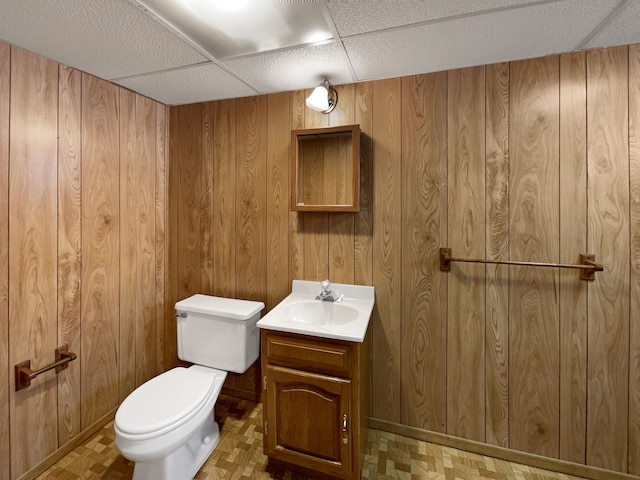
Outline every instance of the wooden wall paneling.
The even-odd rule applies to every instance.
[[[135,382],[137,387],[156,375],[156,351],[155,288],[155,194],[156,102],[146,97],[136,94],[135,98],[136,106],[135,111],[136,153],[135,174],[137,189],[135,209],[128,214],[133,216],[136,223],[136,260],[135,267],[137,271],[135,333],[136,344],[135,353]]]
[[[373,146],[372,135],[372,82],[362,82],[355,85],[354,99],[354,122],[360,125],[361,132],[360,141],[360,211],[355,214],[354,225],[354,283],[361,285],[373,285],[373,279],[372,265],[373,213],[373,174],[372,151]]]
[[[16,47],[11,52],[11,69],[9,173],[9,310],[10,366],[30,359],[32,367],[36,369],[53,362],[57,339],[57,172],[58,64]],[[15,378],[10,374],[10,412],[11,476],[17,477],[52,453],[58,446],[57,417],[57,384],[54,372],[48,372],[39,378],[27,389],[15,393]]]
[[[629,50],[629,146],[630,168],[630,218],[631,238],[630,264],[631,268],[630,285],[630,325],[629,404],[628,473],[640,476],[640,322],[636,319],[640,318],[640,45],[630,45]]]
[[[266,168],[267,96],[259,96],[237,99],[237,123],[236,152],[237,156],[236,183],[237,187],[236,202],[237,221],[236,226],[236,242],[237,248],[236,259],[238,284],[236,290],[237,297],[261,301],[264,300],[266,277]]]
[[[587,428],[588,436],[586,450],[587,464],[626,473],[627,459],[629,368],[629,280],[630,267],[629,244],[629,164],[628,139],[628,47],[588,51],[587,58],[588,247],[604,267],[604,271],[599,273],[597,281],[589,285],[588,313],[589,317],[588,333]]]
[[[393,422],[401,422],[400,402],[401,398],[401,334],[402,330],[401,313],[401,180],[401,79],[391,79],[373,82],[372,108],[373,112],[373,136],[376,140],[373,146],[374,189],[373,198],[374,227],[373,236],[373,285],[376,291],[376,303],[372,315],[372,348],[373,352],[372,371],[376,372],[372,380],[372,417]]]
[[[510,256],[513,261],[556,261],[559,257],[559,219],[557,199],[559,192],[559,57],[552,56],[539,59],[511,63],[511,141]],[[559,349],[558,272],[554,269],[526,267],[511,267],[509,327],[510,448],[551,457],[559,456]]]
[[[475,67],[448,72],[447,104],[448,198],[448,245],[456,255],[468,258],[482,258],[485,254],[485,67]],[[446,337],[447,393],[447,434],[478,441],[485,441],[485,269],[482,264],[453,264],[448,280],[447,331]],[[435,248],[431,247],[430,258],[437,258]],[[433,265],[434,279],[436,271],[434,260]]]
[[[179,176],[178,193],[178,202],[180,209],[178,216],[178,272],[179,276],[178,291],[178,296],[181,300],[201,291],[201,265],[202,257],[200,219],[201,196],[202,118],[202,104],[192,104],[177,107],[179,112],[179,136],[180,134],[178,165]]]
[[[289,233],[290,237],[289,250],[289,285],[295,279],[305,279],[304,272],[304,222],[305,216],[303,212],[293,211],[289,211]],[[305,90],[298,90],[290,93],[290,129],[292,130],[304,128],[304,122],[306,106],[305,103]],[[289,175],[291,175],[291,168],[289,168]]]
[[[214,154],[213,158],[214,166],[213,186],[214,190],[213,216],[213,276],[214,294],[219,296],[232,297],[236,296],[236,198],[236,100],[223,100],[214,103]]]
[[[120,87],[119,92],[119,137],[120,171],[119,176],[120,240],[120,273],[119,292],[120,298],[119,353],[118,368],[119,386],[118,398],[121,403],[136,387],[136,339],[137,319],[136,302],[138,278],[137,261],[137,198],[139,191],[136,175],[138,159],[136,136],[136,94],[129,90]]]
[[[168,177],[169,170],[167,164],[169,157],[167,153],[168,129],[168,107],[158,103],[156,107],[155,132],[155,223],[155,289],[156,349],[156,373],[165,372],[165,363],[166,353],[165,344],[167,340],[165,329],[165,310],[171,303],[166,301],[167,292],[170,284],[168,280],[169,270],[169,253],[167,229],[169,213]]]
[[[584,52],[560,56],[560,188],[559,192],[560,216],[560,263],[578,263],[580,253],[587,253],[587,198],[586,129],[586,57]],[[579,281],[577,273],[569,269],[560,271],[560,450],[559,455],[561,459],[578,463],[585,463],[587,393],[586,388],[587,344],[587,282]]]
[[[10,383],[9,376],[10,372],[9,359],[9,273],[8,269],[9,255],[9,141],[10,124],[9,122],[10,96],[11,48],[8,43],[0,42],[0,438],[10,439],[9,399],[12,394],[9,387]],[[9,479],[10,475],[10,441],[2,441],[0,445],[0,477]]]
[[[202,265],[202,286],[201,293],[213,296],[214,288],[214,273],[213,224],[214,192],[214,179],[215,175],[214,164],[214,101],[203,104],[202,133],[202,171],[201,219]]]
[[[175,314],[175,303],[180,300],[179,291],[178,259],[179,255],[178,226],[178,219],[181,209],[179,202],[179,194],[180,132],[180,113],[178,107],[168,107],[168,162],[165,163],[167,174],[167,222],[165,238],[167,239],[167,270],[165,290],[164,327],[164,369],[168,370],[177,364],[177,326]]]
[[[485,66],[486,102],[486,134],[485,138],[486,170],[486,257],[495,260],[509,260],[509,63],[501,63]],[[509,364],[509,308],[508,267],[497,265],[486,265],[485,343],[486,347],[485,364],[486,400],[485,425],[485,442],[507,448],[509,444]]]
[[[304,248],[303,265],[304,263],[304,274],[302,278],[306,280],[316,280],[321,281],[329,278],[329,256],[328,252],[329,244],[329,214],[322,212],[304,212],[303,234]],[[304,112],[304,128],[316,128],[329,126],[329,115],[323,114],[305,107]],[[312,93],[312,88],[305,91],[303,100]]]
[[[236,254],[237,278],[236,295],[240,298],[261,301],[266,301],[267,261],[267,206],[266,178],[267,174],[267,95],[242,98],[237,100],[236,139],[236,151],[239,167],[236,171],[237,192],[236,197]],[[260,362],[255,362],[247,371],[237,379],[237,386],[243,391],[254,392],[256,399],[260,394],[262,382],[260,382]]]
[[[355,250],[354,241],[354,229],[355,213],[340,213],[334,212],[329,214],[329,236],[328,240],[329,270],[328,277],[332,282],[353,284],[355,272],[354,261]],[[334,111],[329,114],[329,126],[350,125],[355,123],[355,84],[349,84],[335,87],[338,93],[339,102]],[[337,156],[342,168],[335,170],[341,173],[335,180],[336,188],[346,203],[346,187],[351,184],[347,180],[347,168],[351,162],[351,152],[346,149],[344,143],[336,142]]]
[[[60,65],[59,70],[58,145],[58,170],[57,174],[58,188],[58,235],[57,240],[58,256],[57,260],[58,268],[58,345],[67,344],[71,352],[81,355],[80,344],[81,321],[80,317],[81,301],[81,183],[81,125],[82,76],[80,71]],[[58,374],[58,445],[63,445],[81,433],[80,414],[81,409],[80,396],[80,362],[74,361]]]
[[[290,293],[291,287],[289,280],[289,225],[290,195],[289,169],[290,161],[290,112],[289,93],[267,95],[267,121],[266,196],[267,213],[266,222],[267,245],[266,252],[266,296],[265,301],[266,309],[265,314]],[[287,275],[282,274],[287,271]]]
[[[446,400],[446,298],[447,276],[439,271],[438,251],[440,247],[447,245],[446,201],[447,197],[447,131],[446,127],[447,107],[447,73],[403,77],[402,82],[402,178],[390,177],[396,185],[376,182],[376,197],[379,192],[379,184],[390,192],[402,185],[402,201],[401,226],[393,223],[392,217],[401,212],[390,212],[383,229],[401,228],[402,238],[401,302],[402,330],[395,330],[400,325],[393,325],[393,333],[400,335],[402,348],[396,353],[401,356],[401,395],[399,399],[401,414],[400,421],[404,424],[439,432],[446,432],[447,405]],[[400,289],[400,277],[394,277],[392,289]],[[386,253],[380,248],[374,252],[376,256]],[[398,239],[390,237],[389,243],[392,247]],[[392,271],[394,276],[401,273],[397,267]],[[382,178],[388,176],[389,172],[380,172]],[[374,164],[379,161],[375,151]],[[394,312],[387,315],[398,315]]]
[[[82,429],[87,428],[118,405],[119,316],[119,287],[121,280],[119,269],[119,149],[119,88],[110,83],[83,73],[82,80],[82,276],[81,316],[82,320],[81,343],[81,363]]]

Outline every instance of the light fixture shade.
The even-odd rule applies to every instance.
[[[306,100],[306,105],[313,110],[326,114],[330,113],[335,107],[337,103],[338,97],[336,90],[331,86],[326,79],[322,84],[315,88]]]

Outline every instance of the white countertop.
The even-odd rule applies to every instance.
[[[316,296],[322,291],[321,282],[314,281],[294,280],[292,284],[292,292],[269,312],[257,322],[257,326],[264,329],[315,336],[325,338],[357,342],[363,342],[366,334],[374,304],[374,287],[346,284],[331,284],[331,290],[343,296],[341,301],[335,303],[336,312],[347,310],[353,313],[348,320],[341,321],[338,312],[325,322],[319,323],[307,323],[292,319],[290,315],[285,315],[285,310],[290,306],[298,302],[318,302],[329,311],[333,310],[332,302],[320,300],[316,300]],[[342,310],[340,306],[350,307]]]

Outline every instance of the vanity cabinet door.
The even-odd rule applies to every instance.
[[[322,473],[343,478],[351,478],[351,433],[350,380],[333,377],[267,364],[266,374],[265,431],[265,454],[275,459],[294,464]]]

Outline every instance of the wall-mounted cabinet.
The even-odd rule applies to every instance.
[[[359,212],[360,180],[359,166],[360,162],[360,125],[343,126],[297,130],[292,130],[291,141],[292,164],[291,175],[291,209],[295,211],[320,211]]]

